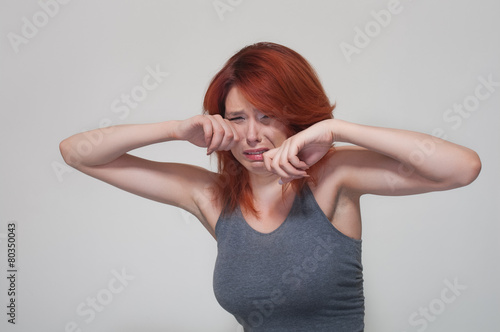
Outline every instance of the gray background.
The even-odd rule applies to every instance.
[[[390,1],[246,1],[242,0],[152,1],[77,1],[49,6],[45,15],[39,1],[0,1],[0,115],[1,150],[0,177],[0,276],[6,275],[6,235],[8,222],[17,221],[18,235],[17,325],[7,324],[7,281],[0,277],[0,329],[4,331],[76,331],[76,325],[82,331],[241,331],[233,317],[223,310],[214,299],[211,282],[217,244],[194,217],[178,209],[134,196],[65,167],[57,147],[61,140],[77,132],[97,128],[100,124],[143,123],[186,118],[200,113],[203,96],[210,79],[233,53],[245,45],[259,41],[272,41],[287,45],[305,56],[317,70],[330,98],[337,101],[336,117],[357,123],[445,134],[448,139],[476,150],[482,158],[483,170],[473,185],[453,191],[403,197],[363,197],[363,254],[366,303],[366,331],[400,332],[421,331],[496,331],[499,324],[499,166],[500,87],[496,86],[471,112],[450,114],[447,110],[472,98],[482,78],[500,82],[499,1],[400,1],[388,24],[378,31],[372,11],[387,10]],[[191,163],[214,169],[214,163],[199,149],[181,141],[134,150],[137,155],[158,160]],[[148,67],[170,74],[128,111],[116,112],[121,94],[139,93]],[[370,42],[348,60],[341,50],[341,43],[354,44],[356,29],[372,28]],[[443,302],[441,294],[453,295],[446,280],[467,288],[456,291],[453,301]],[[124,272],[131,279],[120,283],[115,274]],[[229,7],[219,15],[214,5],[222,3]],[[38,32],[25,27],[35,21]],[[87,303],[97,298],[95,310]],[[431,315],[427,318],[421,313],[426,307]]]

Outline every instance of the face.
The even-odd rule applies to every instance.
[[[238,133],[241,139],[231,150],[234,157],[248,170],[253,173],[268,173],[263,162],[263,153],[271,149],[279,147],[288,138],[286,134],[286,128],[281,122],[262,113],[258,110],[244,98],[237,87],[233,87],[229,92],[225,102],[226,110],[225,119],[229,120]]]

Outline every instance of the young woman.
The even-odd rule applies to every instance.
[[[363,331],[364,301],[362,280],[360,198],[363,194],[404,195],[457,188],[471,183],[480,173],[481,163],[476,153],[469,149],[422,133],[360,125],[332,118],[333,108],[314,71],[304,58],[289,48],[273,43],[258,43],[242,49],[232,57],[212,80],[204,100],[205,113],[185,120],[139,125],[121,125],[72,136],[61,142],[60,149],[66,162],[82,172],[137,195],[182,208],[195,215],[217,241],[218,251],[214,274],[214,290],[218,301],[249,331]],[[218,174],[192,165],[145,160],[126,153],[133,149],[170,140],[184,140],[217,154],[219,166]],[[84,149],[88,135],[102,135],[102,141],[91,149]],[[348,142],[349,146],[333,147],[335,142]]]

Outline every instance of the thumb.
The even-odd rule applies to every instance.
[[[272,161],[276,154],[278,150],[278,148],[274,148],[269,150],[264,153],[263,154],[263,158],[264,164],[267,170],[271,172],[272,171],[271,164]]]
[[[213,134],[213,127],[211,122],[209,119],[205,119],[205,121],[203,121],[202,127],[204,135],[205,143],[207,147],[210,146]]]

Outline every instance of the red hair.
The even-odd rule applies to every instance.
[[[333,118],[332,113],[335,106],[331,104],[323,88],[315,71],[307,61],[298,53],[282,45],[266,42],[262,42],[247,46],[231,57],[211,81],[206,93],[203,106],[206,113],[213,115],[218,114],[225,117],[225,103],[229,90],[233,87],[237,87],[246,99],[261,112],[279,120],[286,126],[289,137],[320,121]],[[230,151],[217,151],[220,180],[216,189],[217,195],[222,201],[224,212],[233,212],[239,203],[241,208],[254,214],[258,214],[253,203],[252,189],[249,180],[248,172],[234,157]],[[305,181],[301,179],[292,181],[292,185],[298,193]],[[320,164],[316,163],[309,171],[314,182],[314,170]]]

